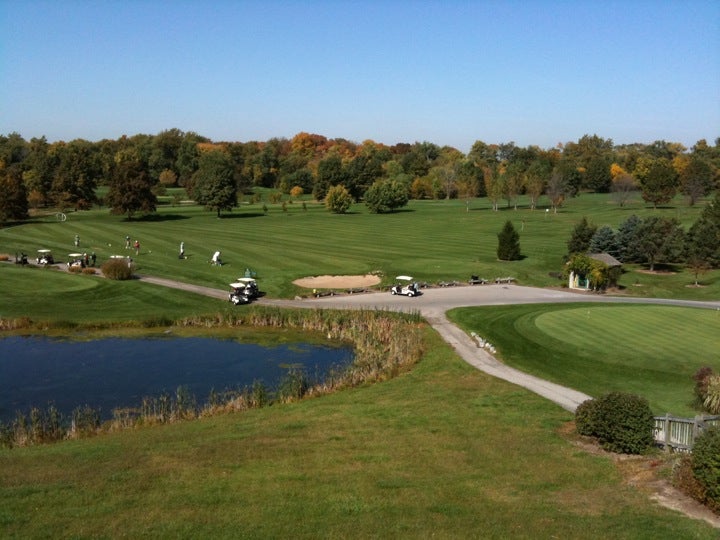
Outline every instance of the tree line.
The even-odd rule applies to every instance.
[[[183,186],[194,200],[219,213],[236,205],[238,195],[257,187],[273,188],[287,194],[311,194],[319,201],[324,201],[331,189],[342,186],[342,209],[347,202],[365,201],[373,212],[392,211],[409,199],[487,197],[496,210],[501,203],[516,207],[520,195],[526,195],[533,209],[544,195],[554,210],[582,191],[610,193],[622,206],[636,193],[655,206],[664,204],[681,192],[690,205],[720,187],[720,137],[711,145],[702,139],[689,149],[679,143],[662,141],[619,145],[595,135],[585,135],[578,140],[547,149],[536,146],[521,147],[512,142],[496,144],[476,141],[467,155],[454,148],[428,142],[398,143],[391,146],[368,140],[361,143],[302,132],[289,139],[275,138],[262,142],[215,142],[201,135],[173,128],[154,135],[141,134],[92,142],[82,139],[49,143],[44,136],[27,141],[17,133],[0,136],[0,221],[24,219],[30,208],[86,209],[101,201],[119,215],[154,212],[158,196],[166,187]],[[109,187],[106,199],[98,202],[96,191],[99,186]]]

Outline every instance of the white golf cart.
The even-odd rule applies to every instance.
[[[83,254],[79,253],[70,253],[68,256],[68,268],[75,267],[80,267],[84,268],[85,266],[84,258]]]
[[[247,304],[250,302],[250,298],[246,293],[246,286],[244,283],[236,282],[229,285],[230,291],[228,297],[229,302],[235,305]]]
[[[391,295],[402,295],[410,297],[414,297],[420,294],[418,286],[416,282],[414,282],[411,276],[400,275],[402,276],[396,276],[397,283],[391,287]]]
[[[254,278],[246,277],[237,278],[237,282],[245,285],[244,293],[248,298],[253,299],[260,296],[259,286],[258,288],[257,282]]]
[[[54,264],[54,259],[50,249],[37,249],[37,264],[42,265]]]

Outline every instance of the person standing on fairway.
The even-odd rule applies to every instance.
[[[76,234],[74,239],[74,243],[75,247],[79,247],[80,245],[80,239],[79,234]]]
[[[185,258],[184,251],[184,242],[181,241],[179,251],[179,257],[180,259],[184,259]]]

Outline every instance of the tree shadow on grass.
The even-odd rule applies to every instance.
[[[176,214],[149,214],[135,218],[126,218],[122,221],[129,222],[159,222],[172,221],[185,220],[190,218],[187,216]]]

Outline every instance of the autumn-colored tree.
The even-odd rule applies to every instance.
[[[177,176],[173,170],[170,169],[166,169],[161,172],[159,176],[159,180],[160,184],[166,187],[170,187],[175,185],[177,181]]]
[[[304,191],[302,187],[298,185],[297,185],[292,188],[291,187],[290,193],[291,197],[295,198],[299,198],[303,195]]]
[[[337,214],[345,214],[352,204],[353,202],[353,198],[345,187],[341,185],[336,185],[328,189],[325,199],[325,207],[331,212]]]

